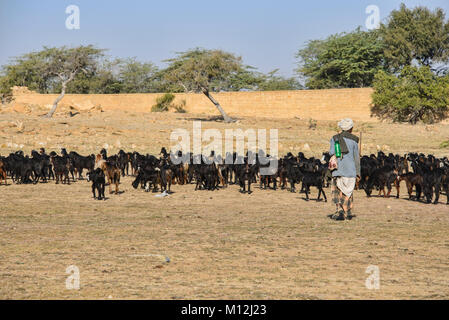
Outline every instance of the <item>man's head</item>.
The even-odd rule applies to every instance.
[[[349,118],[344,118],[346,119],[342,119],[338,124],[338,127],[343,131],[352,132],[353,127],[354,125],[353,120]]]

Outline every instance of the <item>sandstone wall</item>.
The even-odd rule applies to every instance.
[[[285,118],[298,117],[304,119],[312,118],[318,120],[337,120],[348,116],[355,120],[370,121],[377,121],[370,117],[370,108],[372,89],[368,88],[356,89],[303,90],[293,91],[235,92],[213,94],[228,114],[232,116],[253,116],[275,118]],[[79,109],[89,109],[100,104],[103,110],[126,110],[136,112],[149,112],[160,94],[68,94],[61,100],[61,105],[72,106]],[[202,113],[210,115],[219,114],[212,103],[202,94],[176,94],[176,102],[186,99],[186,110],[191,113]],[[49,107],[56,98],[57,94],[40,94],[25,90],[15,91],[15,103],[43,105]]]

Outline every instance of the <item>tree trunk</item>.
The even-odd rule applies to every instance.
[[[225,122],[228,123],[234,122],[236,121],[229,117],[220,105],[210,94],[208,90],[203,88],[202,91],[211,101],[214,104],[221,114]]]
[[[64,97],[66,89],[66,83],[63,83],[62,85],[62,89],[61,93],[54,102],[54,103],[51,109],[45,117],[47,118],[51,118],[56,110],[57,106],[60,101]]]

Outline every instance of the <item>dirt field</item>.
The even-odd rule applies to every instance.
[[[438,205],[427,205],[406,200],[404,184],[400,199],[366,198],[362,190],[355,193],[355,220],[335,222],[326,217],[334,209],[330,203],[312,201],[306,202],[303,194],[292,194],[286,190],[270,191],[255,189],[251,195],[240,194],[236,186],[214,192],[194,191],[194,185],[173,186],[174,193],[164,199],[131,187],[132,177],[122,179],[120,195],[110,195],[105,202],[91,199],[90,183],[79,181],[69,186],[50,183],[33,185],[0,185],[0,299],[85,299],[223,299],[432,299],[449,298],[449,206],[445,205],[446,197],[442,196]],[[96,152],[107,144],[110,154],[122,149],[157,154],[162,146],[169,146],[170,131],[175,128],[192,128],[192,119],[203,119],[202,128],[278,128],[280,154],[302,151],[308,156],[318,156],[328,148],[328,141],[336,129],[336,123],[318,121],[316,129],[309,129],[309,121],[297,119],[271,121],[261,118],[243,118],[234,124],[211,121],[206,115],[115,112],[85,112],[70,118],[64,112],[50,120],[38,118],[38,114],[0,113],[0,154],[4,155],[21,148],[26,152],[44,146],[48,152],[63,147],[84,154]],[[375,152],[379,149],[401,153],[417,151],[443,156],[449,154],[449,150],[439,148],[440,144],[449,138],[449,125],[414,126],[379,123],[356,123],[355,133],[363,132],[363,153]],[[372,264],[380,269],[380,290],[370,290],[365,287],[366,268]],[[80,290],[66,290],[66,267],[76,265],[80,272]],[[318,193],[312,188],[312,200]]]

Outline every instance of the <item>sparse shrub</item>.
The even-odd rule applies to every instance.
[[[176,113],[185,113],[187,112],[185,108],[186,104],[186,100],[184,99],[178,104],[174,104],[173,102],[176,96],[170,93],[167,93],[162,96],[156,99],[156,104],[152,106],[151,111],[154,112],[165,112],[170,110],[168,109],[174,109]]]
[[[168,111],[175,97],[174,95],[170,93],[167,93],[162,96],[156,99],[156,104],[152,106],[151,111],[154,112],[164,112]]]
[[[186,109],[185,108],[186,104],[186,100],[184,98],[179,104],[175,105],[174,106],[175,112],[178,113],[186,113]]]
[[[444,141],[441,143],[439,147],[442,149],[449,148],[449,140],[445,140],[447,141]]]
[[[316,129],[317,125],[317,121],[313,119],[310,118],[309,120],[309,124],[308,125],[309,129],[314,130]]]
[[[10,83],[7,81],[6,77],[0,77],[0,102],[1,104],[5,104],[11,102],[13,99],[13,97]]]

